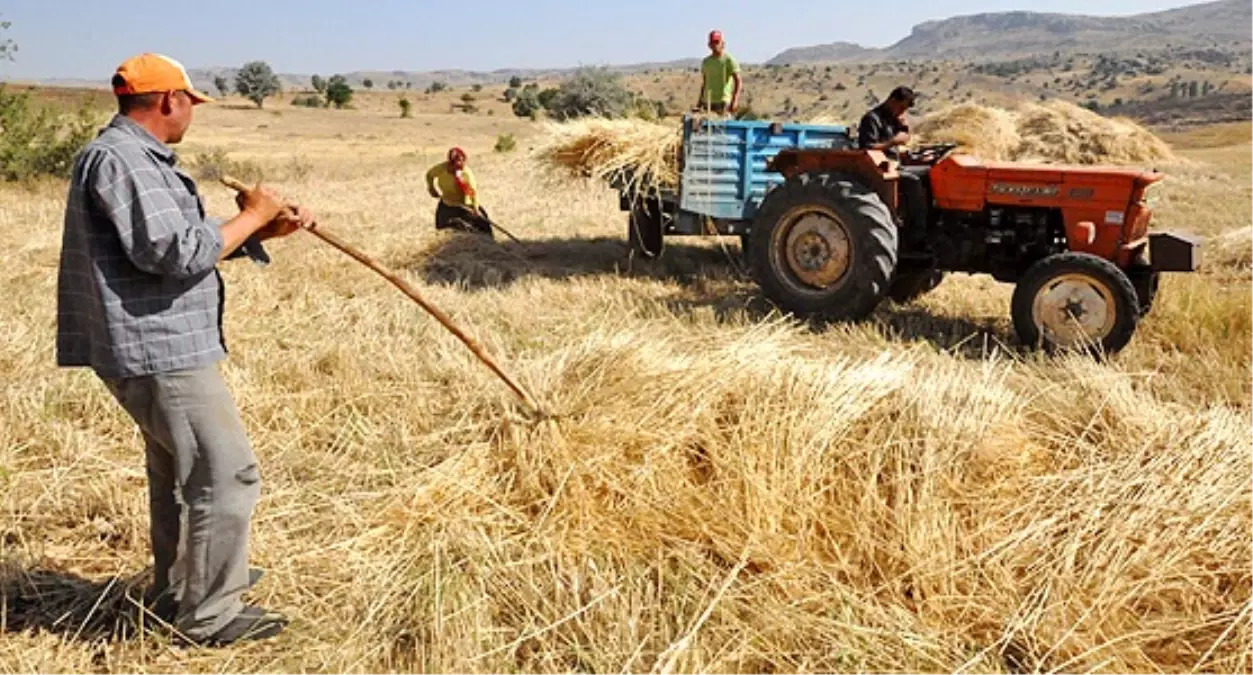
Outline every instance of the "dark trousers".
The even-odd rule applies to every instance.
[[[920,240],[925,234],[927,221],[927,207],[923,182],[928,178],[928,167],[900,167],[898,185],[900,189],[900,196],[905,208],[905,213],[902,221],[904,225],[903,238],[916,242]]]
[[[469,210],[449,205],[441,200],[437,207],[435,225],[437,230],[448,229],[455,229],[468,232],[474,232],[486,235],[490,238],[494,238],[492,227],[488,219]]]

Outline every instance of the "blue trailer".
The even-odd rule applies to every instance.
[[[640,195],[619,187],[621,209],[629,213],[628,240],[635,251],[648,257],[660,255],[664,246],[664,237],[676,235],[747,235],[750,224],[766,194],[785,180],[782,174],[767,169],[767,162],[784,149],[845,149],[853,146],[849,128],[843,125],[824,125],[715,119],[685,114],[682,131],[682,143],[678,160],[680,179],[677,186]]]

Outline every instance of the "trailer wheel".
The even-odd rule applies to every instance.
[[[1012,316],[1016,332],[1024,344],[1052,351],[1071,349],[1097,354],[1118,352],[1130,342],[1140,317],[1140,302],[1132,282],[1122,270],[1108,260],[1088,254],[1068,252],[1049,256],[1032,265],[1018,282],[1012,297]]]
[[[662,205],[658,199],[638,199],[633,203],[629,214],[627,240],[632,251],[646,258],[655,258],[660,256],[664,249],[664,230]]]
[[[748,253],[756,280],[768,298],[783,309],[796,314],[816,314],[838,320],[860,320],[870,315],[887,294],[896,265],[898,252],[897,231],[890,212],[874,191],[847,176],[833,173],[811,173],[792,176],[767,196],[751,226]]]

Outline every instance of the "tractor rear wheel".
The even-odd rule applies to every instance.
[[[875,191],[846,176],[834,173],[809,173],[792,176],[765,198],[750,228],[748,254],[755,278],[766,296],[784,310],[797,314],[817,314],[837,320],[860,320],[871,314],[886,295],[895,270],[898,252],[897,231],[890,212]]]
[[[664,249],[664,236],[663,209],[660,201],[653,199],[637,199],[632,205],[628,219],[628,243],[633,252],[647,258],[655,258],[660,256]]]
[[[1131,281],[1124,272],[1108,260],[1085,253],[1061,253],[1044,258],[1030,267],[1016,285],[1012,300],[1012,315],[1015,329],[1023,343],[1049,350],[1074,349],[1096,353],[1115,353],[1127,345],[1135,332],[1140,315],[1139,299]]]

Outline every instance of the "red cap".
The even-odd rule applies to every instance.
[[[723,38],[721,31],[716,30],[712,30],[709,35],[709,42],[712,43],[722,42]]]
[[[449,150],[448,154],[448,158],[451,162],[456,159],[466,159],[466,152],[459,147],[454,147]]]

